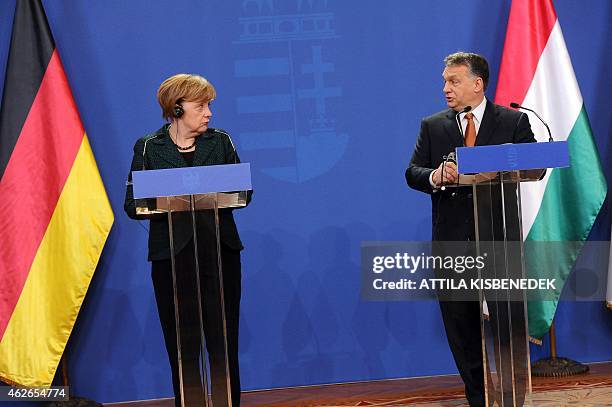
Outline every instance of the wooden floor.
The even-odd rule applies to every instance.
[[[398,406],[454,400],[464,400],[463,383],[458,375],[415,378],[344,384],[252,392],[248,392],[244,394],[241,405],[249,407],[260,406],[280,407],[309,406],[373,406],[377,405],[392,406]],[[572,390],[579,388],[606,387],[611,391],[608,405],[612,407],[612,362],[591,364],[588,374],[566,378],[533,378],[533,393],[542,393],[551,391]]]
[[[385,406],[454,407],[467,406],[464,396],[462,381],[456,375],[415,378],[302,387],[249,392],[243,393],[241,406],[246,407],[264,406],[269,407],[310,407]],[[533,378],[533,406],[543,406],[559,407],[564,406],[597,407],[612,406],[612,362],[590,364],[590,371],[586,374],[563,378]],[[173,407],[173,399],[162,399],[119,404],[123,407],[158,407]]]

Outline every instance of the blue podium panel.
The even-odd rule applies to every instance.
[[[250,167],[249,163],[203,166],[155,170],[136,171],[132,172],[134,199],[174,196],[221,192],[240,191],[252,189]]]
[[[456,149],[458,172],[462,174],[470,174],[484,172],[508,171],[547,168],[570,167],[568,146],[566,141],[554,142],[527,143],[469,147],[460,147]]]

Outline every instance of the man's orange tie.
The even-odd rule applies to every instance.
[[[473,113],[469,112],[464,116],[467,120],[467,124],[465,134],[465,146],[471,147],[475,145],[476,137],[476,131],[474,122],[473,117]]]

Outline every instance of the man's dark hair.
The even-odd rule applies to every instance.
[[[473,53],[461,52],[457,52],[447,56],[444,60],[445,66],[463,65],[468,67],[472,75],[482,78],[484,90],[487,88],[489,76],[489,69],[487,60],[483,56]]]

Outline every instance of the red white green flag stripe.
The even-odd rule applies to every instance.
[[[540,112],[550,126],[555,141],[568,140],[571,166],[567,168],[549,170],[543,181],[523,184],[521,188],[523,215],[523,232],[526,240],[582,242],[586,240],[606,196],[607,186],[580,91],[553,4],[551,0],[512,0],[495,102],[507,106],[513,101]],[[580,245],[569,244],[565,247],[574,249],[555,252],[556,261],[552,263],[547,262],[548,256],[526,257],[527,270],[530,276],[556,278],[558,282],[565,282],[579,253]],[[546,334],[554,317],[557,305],[557,300],[528,303],[529,335],[539,340]],[[535,116],[530,115],[530,121],[538,142],[548,140],[547,131]],[[563,285],[557,284],[557,298],[559,298]]]

